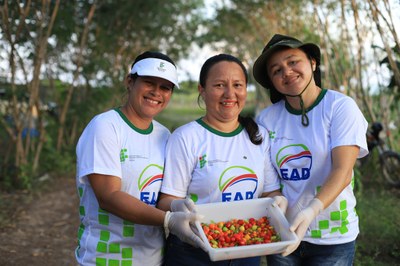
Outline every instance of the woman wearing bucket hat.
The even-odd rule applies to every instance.
[[[159,113],[167,106],[175,86],[179,88],[176,67],[169,57],[161,53],[149,51],[137,56],[125,81],[128,93],[127,100],[123,106],[102,113],[93,118],[84,130],[76,146],[77,160],[77,169],[76,182],[80,200],[79,212],[81,221],[78,236],[78,246],[75,253],[77,261],[80,265],[162,265],[165,236],[164,237],[163,226],[185,241],[189,242],[196,246],[202,246],[203,242],[190,229],[189,222],[198,218],[195,214],[183,212],[165,212],[155,207],[162,180],[165,155],[165,145],[170,134],[169,130],[153,119]]]
[[[207,59],[201,68],[198,89],[200,98],[204,101],[206,108],[206,113],[203,117],[177,128],[172,134],[168,142],[163,184],[161,188],[162,195],[157,206],[165,210],[174,210],[179,202],[175,200],[188,198],[198,204],[244,200],[248,200],[263,197],[274,197],[276,205],[282,209],[286,210],[286,200],[279,191],[280,186],[277,174],[271,164],[269,153],[269,142],[266,130],[256,124],[252,118],[242,117],[240,114],[244,107],[247,95],[247,82],[248,78],[246,69],[240,60],[229,54],[218,54]],[[168,237],[165,258],[165,265],[227,265],[248,266],[260,264],[260,257],[255,257],[215,261],[211,261],[207,253],[200,249],[180,241],[173,233]],[[191,204],[186,204],[188,211],[195,211],[195,206]]]
[[[353,169],[356,159],[365,156],[368,152],[366,141],[367,122],[353,99],[339,92],[321,88],[320,51],[318,46],[312,43],[304,43],[293,37],[276,34],[267,44],[253,66],[255,80],[268,90],[273,104],[260,112],[256,121],[268,129],[271,142],[271,156],[274,166],[280,175],[282,186],[282,193],[288,200],[287,217],[291,225],[291,230],[297,234],[299,242],[289,248],[281,255],[272,255],[267,257],[268,265],[352,265],[355,252],[355,240],[359,232],[358,219],[355,209],[356,201],[353,191],[352,180],[354,176]]]

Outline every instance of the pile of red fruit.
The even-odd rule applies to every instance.
[[[279,236],[273,227],[269,222],[268,218],[265,216],[258,219],[253,218],[245,219],[234,219],[224,222],[208,223],[210,224],[202,223],[202,227],[207,238],[212,248],[219,248],[241,246],[247,245],[271,243],[281,241]]]

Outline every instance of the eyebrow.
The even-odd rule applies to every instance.
[[[284,60],[288,60],[293,57],[296,57],[298,55],[294,54],[290,54],[284,58],[282,59]],[[269,68],[269,70],[276,66],[278,64],[274,63],[276,64],[272,64]]]
[[[153,76],[138,76],[140,77],[144,80],[150,80],[148,81],[152,80],[151,81],[160,79],[160,82],[157,82],[161,85],[170,85],[174,86],[174,85],[171,81],[167,80],[164,78],[157,77]]]
[[[228,82],[224,79],[217,78],[217,79],[210,81],[208,81],[212,83],[210,84],[222,83],[220,82],[225,83]],[[246,83],[246,80],[245,79],[237,78],[238,79],[234,79],[231,81],[238,83],[236,82],[241,82]]]

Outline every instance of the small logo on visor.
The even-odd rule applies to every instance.
[[[157,69],[162,72],[165,72],[166,71],[165,66],[163,62],[160,62],[160,64],[158,68]]]

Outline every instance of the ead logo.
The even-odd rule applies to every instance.
[[[312,165],[312,154],[305,145],[299,144],[295,144],[293,145],[285,146],[277,153],[276,157],[276,161],[279,168],[282,179],[294,181],[301,180],[305,180],[309,178]]]
[[[158,198],[158,193],[161,186],[161,182],[163,177],[163,167],[155,164],[150,164],[143,170],[139,177],[138,184],[139,189],[140,193],[140,200],[145,203],[151,205],[155,206]]]
[[[254,171],[246,167],[240,166],[234,166],[230,167],[223,172],[219,180],[219,188],[222,193],[222,202],[237,201],[247,199],[253,199],[258,185],[258,179]]]

